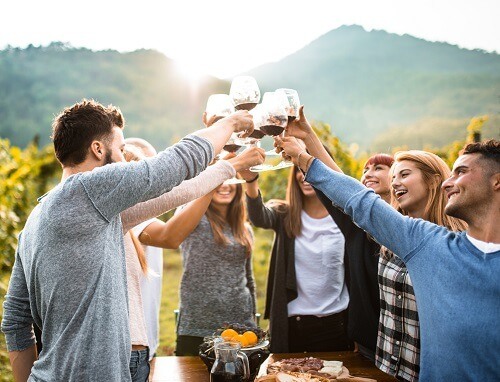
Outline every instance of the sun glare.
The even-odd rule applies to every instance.
[[[177,61],[176,64],[177,71],[193,85],[199,85],[203,79],[205,77],[208,75],[201,66],[195,64]]]

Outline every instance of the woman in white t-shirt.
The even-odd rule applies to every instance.
[[[347,350],[351,347],[346,334],[345,314],[349,303],[349,297],[345,277],[346,273],[345,264],[344,238],[337,225],[316,195],[314,189],[304,180],[304,176],[298,167],[294,166],[290,174],[288,183],[286,201],[271,201],[265,206],[259,191],[256,173],[246,172],[240,173],[246,180],[247,207],[249,218],[254,226],[275,230],[275,237],[270,262],[267,286],[265,315],[270,321],[271,352],[333,351]]]

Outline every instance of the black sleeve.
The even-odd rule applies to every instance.
[[[332,202],[324,193],[317,189],[313,187],[319,200],[321,201],[341,231],[345,236],[352,227],[353,223],[349,215],[345,214],[339,207],[335,206]]]

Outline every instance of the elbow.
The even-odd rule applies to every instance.
[[[178,237],[174,237],[178,235],[172,235],[167,233],[167,234],[162,237],[161,240],[161,247],[165,249],[178,249],[182,242]]]
[[[175,250],[179,248],[182,242],[172,241],[167,241],[169,242],[164,242],[162,246],[165,249],[171,249]]]

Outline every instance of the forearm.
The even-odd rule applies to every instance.
[[[109,221],[123,211],[138,203],[157,197],[169,191],[186,179],[192,178],[206,168],[213,158],[213,148],[210,142],[205,139],[195,136],[188,136],[176,144],[161,152],[156,156],[136,162],[111,164],[111,165],[99,167],[90,172],[80,173],[79,179],[92,203],[105,219]]]
[[[371,235],[379,243],[385,246],[406,261],[405,256],[412,252],[433,230],[443,228],[419,219],[411,219],[401,214],[383,200],[370,189],[368,189],[355,179],[327,168],[320,160],[314,160],[310,167],[305,180],[323,192],[333,203],[337,205],[351,217],[354,223]]]
[[[155,245],[163,248],[174,249],[178,248],[181,244],[197,226],[211,203],[213,193],[210,193],[190,203],[177,213],[158,230],[154,231],[147,226],[146,231],[150,237],[150,240],[154,240]],[[152,229],[158,226],[151,226]]]
[[[244,184],[245,190],[247,196],[253,199],[257,198],[259,195],[259,187],[258,180],[255,181],[251,183],[246,183]]]
[[[210,192],[226,180],[234,176],[236,172],[230,163],[222,160],[209,167],[194,178],[184,181],[178,186],[175,187],[170,191],[157,198],[138,204],[121,213],[123,227],[123,231],[126,232],[133,227],[142,222],[163,214],[173,209],[185,204]]]
[[[335,171],[343,172],[338,166],[331,156],[328,153],[317,135],[313,132],[307,136],[304,140],[304,142],[310,155],[319,159],[326,165]]]
[[[235,130],[235,126],[232,119],[228,118],[223,118],[212,125],[208,128],[206,128],[196,131],[192,134],[206,139],[212,143],[215,153],[219,153],[227,142],[234,131]]]
[[[263,202],[262,197],[260,193],[257,188],[257,195],[253,199],[248,193],[246,198],[247,204],[247,211],[249,219],[252,224],[257,227],[264,228],[274,228],[276,217],[277,212],[272,209],[265,206]]]
[[[37,358],[37,353],[35,344],[34,345],[22,351],[13,351],[9,352],[9,356],[10,362],[12,369],[15,382],[23,382],[27,381],[31,372],[32,367]]]

